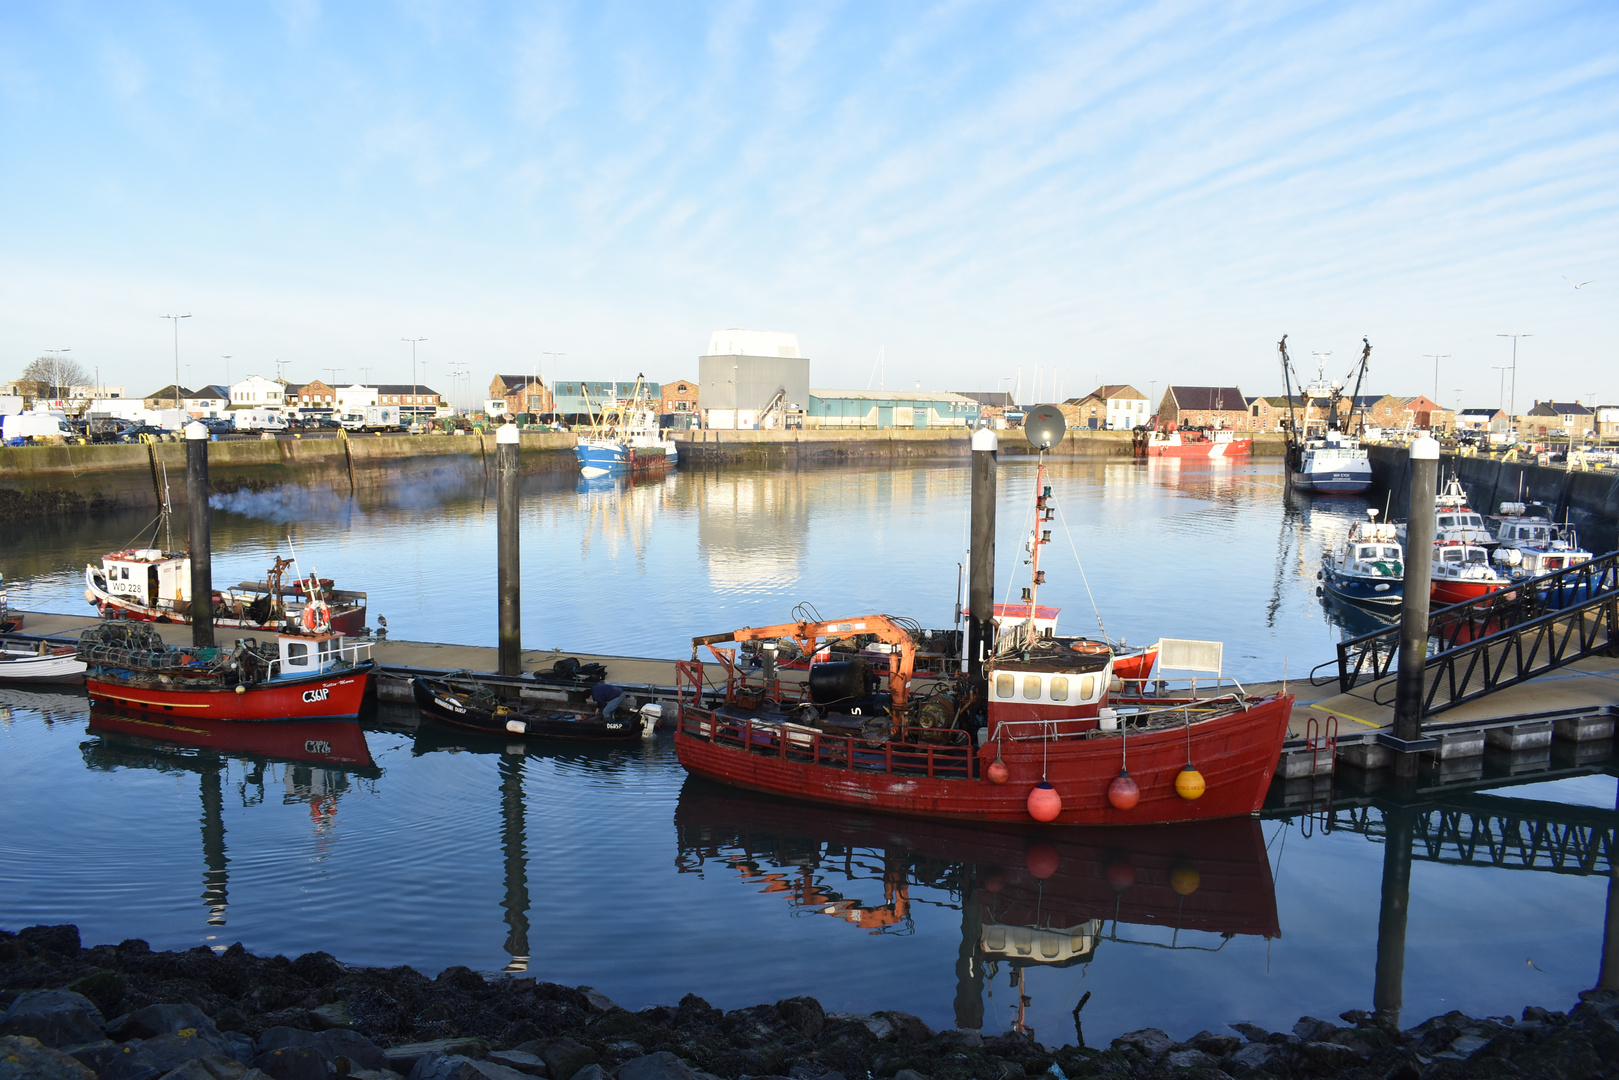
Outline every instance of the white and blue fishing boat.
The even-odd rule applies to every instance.
[[[1372,610],[1398,611],[1403,595],[1403,550],[1392,523],[1377,523],[1378,510],[1369,509],[1367,522],[1355,522],[1337,551],[1328,551],[1323,558],[1323,567],[1320,575],[1324,592],[1334,599]]]
[[[1581,546],[1571,525],[1560,526],[1547,515],[1543,506],[1518,502],[1502,502],[1497,515],[1491,517],[1499,547],[1490,556],[1501,572],[1516,580],[1526,580],[1570,569],[1590,561],[1592,554]],[[1582,601],[1588,597],[1589,582],[1567,580],[1555,587],[1555,595],[1542,592],[1554,607]]]
[[[1293,411],[1300,400],[1293,395],[1293,373],[1284,335],[1280,345],[1289,413],[1287,459],[1290,481],[1295,490],[1328,495],[1360,495],[1371,489],[1373,479],[1368,452],[1351,432],[1355,426],[1354,410],[1362,401],[1358,394],[1369,362],[1371,347],[1366,339],[1359,361],[1354,394],[1350,396],[1351,407],[1347,431],[1340,425],[1344,383],[1325,377],[1326,353],[1318,353],[1318,378],[1310,385],[1301,387],[1303,418]]]
[[[629,401],[605,402],[599,417],[593,420],[591,430],[580,437],[574,451],[581,473],[587,478],[673,467],[677,460],[677,449],[674,440],[664,438],[658,424],[657,403],[650,400],[642,378],[639,374]]]

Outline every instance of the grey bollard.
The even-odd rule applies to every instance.
[[[184,428],[186,444],[186,478],[189,519],[188,551],[190,562],[190,579],[192,642],[195,647],[215,647],[211,576],[211,514],[208,500],[210,489],[208,451],[210,438],[207,429],[197,421],[193,421]]]
[[[982,676],[983,662],[994,645],[994,620],[996,501],[998,450],[998,437],[993,430],[985,428],[974,432],[971,439],[972,457],[969,592],[968,644],[971,675],[976,678]]]
[[[498,613],[499,619],[498,674],[505,676],[521,675],[519,510],[519,430],[513,423],[498,428],[496,435],[496,471],[498,538]]]

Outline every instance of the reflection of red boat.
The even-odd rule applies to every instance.
[[[738,864],[738,855],[751,863],[824,872],[842,867],[842,860],[820,862],[820,852],[862,848],[880,850],[909,870],[902,884],[976,887],[987,920],[1007,926],[1073,927],[1092,919],[1211,932],[1272,937],[1281,936],[1273,882],[1260,824],[1252,818],[1163,827],[1051,832],[898,818],[860,811],[818,807],[738,793],[700,781],[687,782],[674,812],[682,867],[692,868],[711,858]],[[829,885],[822,880],[811,887],[773,889],[810,908]],[[881,905],[844,903],[847,908],[879,910]]]
[[[290,721],[281,723],[245,722],[168,716],[152,717],[94,705],[90,713],[89,730],[93,733],[113,733],[238,754],[292,761],[366,768],[374,765],[360,725],[341,721]]]

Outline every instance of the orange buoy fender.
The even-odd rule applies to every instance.
[[[1041,822],[1051,822],[1060,815],[1062,808],[1060,796],[1048,782],[1043,780],[1031,790],[1027,800],[1027,808],[1032,818]]]
[[[1026,866],[1033,877],[1042,880],[1048,879],[1054,875],[1060,866],[1060,857],[1056,848],[1051,843],[1041,842],[1031,846],[1026,853]]]
[[[997,785],[1003,785],[1008,782],[1010,775],[1009,769],[1002,760],[997,759],[986,768],[985,775],[990,782]]]
[[[1206,782],[1201,773],[1189,763],[1178,774],[1175,781],[1175,790],[1178,796],[1188,801],[1194,801],[1202,796],[1206,790]]]
[[[1108,786],[1107,793],[1108,801],[1114,809],[1125,811],[1133,809],[1139,803],[1140,797],[1139,787],[1126,771],[1121,771]]]
[[[1105,875],[1110,885],[1116,893],[1121,894],[1135,883],[1136,877],[1135,868],[1127,856],[1120,855],[1107,862],[1105,869]]]

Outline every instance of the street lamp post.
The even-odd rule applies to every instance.
[[[1492,364],[1491,369],[1499,372],[1498,399],[1498,409],[1504,409],[1506,404],[1505,391],[1505,379],[1508,366],[1504,365],[1496,366]]]
[[[51,374],[51,390],[60,392],[60,359],[62,353],[72,351],[70,346],[57,349],[50,349],[44,350],[52,355],[53,359]],[[49,400],[50,395],[46,395]]]
[[[1514,343],[1513,348],[1511,368],[1512,375],[1511,390],[1508,411],[1510,420],[1515,414],[1516,370],[1516,355],[1519,337],[1533,337],[1533,334],[1521,333],[1503,333],[1496,336],[1512,338]]]
[[[1434,394],[1434,401],[1436,405],[1440,404],[1439,395],[1439,361],[1444,358],[1448,358],[1453,354],[1423,354],[1425,357],[1434,359],[1435,363]]]
[[[173,321],[174,331],[174,371],[175,407],[177,411],[181,408],[179,376],[178,343],[178,323],[181,319],[193,317],[190,312],[183,314],[167,314],[159,316]]]
[[[417,344],[428,339],[424,337],[409,338],[407,337],[400,340],[412,343],[412,366],[413,380],[412,403],[412,417],[413,423],[417,419],[416,402],[418,395],[417,370]]]

